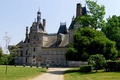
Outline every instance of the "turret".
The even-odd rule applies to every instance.
[[[37,13],[37,22],[41,22],[41,14],[40,9]]]

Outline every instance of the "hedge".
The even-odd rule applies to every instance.
[[[84,66],[80,66],[80,70],[78,71],[83,72],[87,73],[85,72],[91,72],[92,70],[92,66],[88,65],[82,65]]]
[[[107,62],[105,67],[106,71],[120,71],[120,61],[111,61]]]

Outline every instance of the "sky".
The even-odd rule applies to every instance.
[[[25,35],[26,27],[27,26],[30,28],[32,24],[37,16],[37,12],[40,8],[41,14],[42,19],[46,19],[46,31],[49,33],[57,33],[58,30],[60,25],[60,22],[66,22],[68,28],[70,24],[73,16],[76,16],[76,4],[81,2],[82,6],[85,6],[85,0],[1,0],[0,3],[0,45],[4,50],[5,44],[4,36],[7,31],[7,35],[12,38],[11,39],[9,45],[15,45],[20,42],[20,41],[25,39]],[[115,15],[120,16],[120,0],[97,0],[97,2],[99,5],[103,5],[105,6],[106,16],[105,14],[105,19],[109,17],[110,16]]]

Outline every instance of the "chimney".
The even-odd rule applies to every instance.
[[[82,7],[81,3],[79,3],[77,4],[76,13],[76,17],[81,16],[82,16]]]
[[[28,27],[26,27],[26,37],[25,42],[28,42],[29,35],[28,34]]]
[[[43,24],[44,28],[46,25],[46,21],[47,20],[43,19]]]
[[[26,35],[28,35],[28,27],[26,27]]]

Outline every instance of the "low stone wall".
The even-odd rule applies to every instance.
[[[79,66],[84,65],[89,64],[87,62],[77,61],[67,61],[68,66],[71,67],[81,67]]]

